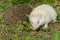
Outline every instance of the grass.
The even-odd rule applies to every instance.
[[[60,35],[60,32],[54,32],[52,35],[51,40],[60,40],[60,37],[59,39]]]
[[[60,31],[59,33],[60,29],[60,23],[51,24],[49,27],[50,28],[45,31],[41,29],[38,31],[32,31],[30,28],[30,23],[28,22],[24,22],[24,25],[20,24],[16,25],[11,25],[5,24],[4,20],[3,19],[3,14],[4,13],[0,12],[0,40],[60,40],[59,36],[60,38]],[[6,2],[1,2],[0,6],[0,10],[1,8],[3,12],[11,6],[21,4],[28,4],[32,6],[33,7],[34,7],[40,4],[48,4],[54,7],[55,5],[55,1],[53,0],[6,0]],[[60,21],[60,11],[58,10],[56,10],[58,14],[58,19],[56,20]],[[56,7],[55,9],[57,9]]]

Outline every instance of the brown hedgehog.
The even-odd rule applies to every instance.
[[[25,15],[29,15],[32,10],[32,7],[30,5],[22,4],[20,5],[15,5],[11,7],[7,10],[5,12],[4,17],[3,15],[4,21],[8,24],[13,24],[20,23],[24,21],[27,21],[28,19],[29,18]]]

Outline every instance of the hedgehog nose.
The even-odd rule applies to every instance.
[[[32,30],[37,30],[37,28],[36,27],[32,27]]]
[[[36,30],[36,28],[32,28],[32,30]]]

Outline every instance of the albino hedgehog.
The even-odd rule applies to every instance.
[[[52,22],[56,22],[57,16],[57,14],[53,7],[49,6],[51,5],[42,4],[44,5],[40,5],[33,9],[29,16],[29,19],[32,25],[32,30],[37,30],[40,26],[44,25],[43,29],[44,27],[46,29],[48,26],[48,22],[49,24],[52,20]]]

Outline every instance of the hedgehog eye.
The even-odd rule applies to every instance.
[[[40,21],[36,22],[39,23],[39,22]]]

